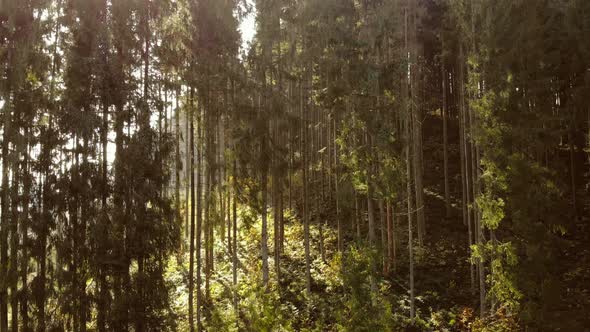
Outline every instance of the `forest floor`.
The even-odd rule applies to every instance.
[[[299,214],[301,201],[296,199],[292,210],[288,210],[286,216],[284,253],[281,257],[280,287],[266,295],[259,294],[261,269],[260,258],[260,217],[250,209],[240,209],[239,272],[239,284],[237,289],[232,287],[231,256],[226,240],[216,241],[215,254],[216,265],[211,278],[211,310],[207,315],[207,326],[212,330],[239,330],[256,331],[268,326],[282,326],[278,330],[293,330],[321,326],[324,331],[336,330],[345,291],[341,273],[341,257],[336,254],[336,218],[332,201],[313,201],[311,205],[311,252],[312,298],[308,299],[304,294],[305,285],[304,281],[305,261],[303,242],[303,229]],[[446,219],[443,182],[443,160],[441,140],[442,124],[439,117],[429,115],[424,122],[424,163],[425,205],[427,232],[424,247],[415,246],[415,280],[417,316],[433,331],[444,330],[435,326],[454,326],[451,330],[466,330],[465,322],[474,320],[479,308],[477,290],[471,288],[467,229],[461,218],[461,186],[457,128],[449,125],[449,174],[458,174],[450,179],[450,190],[453,204],[451,216]],[[549,320],[554,323],[543,330],[554,331],[590,331],[590,301],[589,292],[590,280],[589,223],[590,197],[586,190],[579,190],[578,197],[581,207],[578,219],[570,225],[563,237],[564,247],[559,262],[557,279],[562,281],[563,290]],[[407,222],[404,216],[397,216],[395,220],[398,243],[395,269],[384,278],[383,289],[395,315],[401,320],[408,315],[408,289]],[[178,316],[186,316],[187,300],[186,282],[188,274],[188,255],[185,251],[169,268],[168,280],[173,286],[173,306]],[[273,219],[269,217],[269,256],[271,284],[276,285],[277,271],[273,258]],[[353,243],[355,231],[350,219],[342,216],[347,241]],[[240,326],[231,325],[238,320],[233,309],[232,298],[235,290],[240,298]],[[323,232],[325,259],[320,256],[318,220],[324,220]],[[587,163],[586,168],[580,171],[580,183],[589,183],[590,169]],[[366,224],[360,230],[366,235]],[[294,191],[294,197],[300,197],[300,193]],[[225,234],[225,230],[220,229],[217,234]],[[319,215],[319,208],[327,213]],[[178,330],[185,330],[181,322]]]

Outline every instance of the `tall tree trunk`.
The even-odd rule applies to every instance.
[[[9,265],[10,265],[8,281],[10,291],[11,313],[11,330],[14,332],[18,332],[18,257],[19,242],[18,233],[18,223],[19,183],[21,171],[19,168],[18,162],[22,153],[22,143],[16,143],[16,153],[19,159],[13,160],[12,173],[11,213],[10,234],[10,252]],[[14,115],[17,119],[21,113],[20,111]],[[15,133],[18,132],[19,129],[15,129]]]
[[[22,217],[21,226],[22,246],[21,269],[20,271],[21,275],[21,312],[22,330],[26,332],[29,330],[29,314],[28,301],[29,295],[28,282],[29,250],[29,239],[28,235],[29,227],[29,209],[32,180],[31,168],[29,167],[29,163],[31,144],[32,139],[31,130],[27,127],[25,130],[26,144],[25,142],[26,150],[24,157],[23,166],[24,184],[22,210],[21,219]]]
[[[412,217],[413,213],[412,208],[412,199],[411,176],[410,149],[408,141],[406,148],[406,166],[407,178],[406,182],[407,207],[408,229],[408,245],[410,272],[410,317],[413,325],[414,321],[415,304],[414,293],[414,269],[413,246],[413,242]],[[409,130],[409,122],[406,126],[406,132],[408,139],[410,135]]]
[[[8,331],[8,269],[9,265],[8,252],[8,242],[9,208],[9,146],[12,120],[11,117],[12,112],[9,106],[11,103],[10,93],[5,100],[3,114],[4,121],[2,145],[2,170],[1,201],[0,205],[1,211],[0,245],[0,279],[2,282],[0,285],[0,332]]]
[[[186,165],[184,174],[185,188],[185,218],[184,235],[187,241],[189,241],[190,235],[190,213],[189,209],[190,191],[190,171],[191,173],[190,164],[191,166],[190,159],[191,155],[190,154],[191,147],[190,146],[190,115],[190,111],[187,111],[185,115],[185,165]]]
[[[190,172],[190,202],[191,206],[190,211],[190,224],[189,247],[189,274],[188,278],[189,282],[188,289],[189,287],[189,331],[194,332],[194,309],[193,305],[194,285],[194,255],[195,247],[194,249],[195,227],[195,187],[194,164],[195,159],[194,157],[195,153],[194,144],[194,106],[193,101],[194,91],[192,87],[190,89],[190,108],[189,112],[190,116],[189,118],[190,134],[190,163],[188,168]]]
[[[88,185],[85,183],[82,190],[80,209],[80,247],[76,247],[77,250],[81,251],[79,263],[79,299],[80,303],[78,313],[80,321],[80,332],[85,332],[87,328],[88,314],[88,295],[86,291],[87,287],[86,283],[87,277],[87,263],[88,257],[86,250],[80,248],[86,248],[87,244],[87,234],[89,218],[90,202],[90,193]],[[81,177],[80,182],[83,179],[89,178],[85,171],[88,167],[89,163],[88,159],[89,143],[89,139],[86,137],[83,138],[83,147],[84,153],[82,154],[83,170],[79,171]]]
[[[275,276],[277,280],[277,285],[280,285],[280,221],[279,190],[280,184],[278,164],[279,164],[277,149],[273,149],[271,154],[272,180],[272,190],[273,220],[273,252],[275,268]],[[271,136],[272,134],[274,144],[280,144],[279,140],[278,125],[278,120],[275,116],[271,121],[272,131]]]
[[[337,231],[338,251],[343,253],[343,237],[342,222],[340,216],[339,187],[338,156],[337,147],[335,143],[334,147],[334,157],[334,186],[335,190],[334,194],[335,198],[337,226]],[[333,123],[334,130],[333,131],[333,139],[336,143],[337,136],[336,117],[335,115]]]
[[[233,286],[233,300],[234,308],[237,315],[238,311],[237,280],[237,266],[238,262],[237,253],[238,249],[237,244],[237,200],[238,196],[237,177],[237,163],[235,158],[233,161],[233,192],[234,196],[233,203],[233,241],[232,264]]]
[[[415,311],[414,286],[414,268],[413,245],[412,214],[413,216],[412,205],[411,170],[410,155],[410,151],[409,142],[407,142],[406,151],[406,166],[407,178],[406,182],[407,207],[408,229],[408,244],[410,277],[410,318],[413,325],[414,321]],[[406,137],[409,138],[410,136],[410,132],[409,128],[410,124],[408,123],[406,126]]]
[[[412,118],[413,114],[412,109],[408,102],[412,102],[408,98],[408,90],[410,83],[408,80],[408,75],[403,75],[405,78],[402,95],[406,109],[405,138],[405,153],[406,175],[407,216],[408,222],[408,244],[409,266],[410,302],[410,315],[411,323],[414,324],[415,318],[414,278],[413,238],[412,219],[413,214],[412,207],[412,184],[411,180],[412,176],[411,158],[410,155]],[[407,6],[404,15],[404,25],[405,47],[404,55],[407,55],[409,50],[408,45],[408,9]]]
[[[101,95],[102,119],[101,138],[102,152],[101,179],[102,183],[101,204],[102,214],[100,218],[101,228],[101,238],[97,249],[101,260],[107,260],[107,251],[104,243],[108,242],[108,226],[107,199],[109,194],[108,179],[108,159],[107,154],[109,125],[108,120],[108,110],[109,106],[108,97],[105,90]],[[98,268],[98,284],[99,290],[97,308],[97,328],[99,332],[106,332],[107,302],[108,293],[107,284],[107,271],[106,264],[101,264]],[[102,66],[106,67],[108,61],[106,55],[102,55]],[[101,3],[102,7],[103,15],[106,15],[106,1]],[[104,81],[102,89],[106,90],[105,83]],[[106,22],[101,23],[106,24]]]
[[[265,288],[267,290],[269,279],[268,252],[267,210],[268,180],[268,161],[267,138],[268,124],[266,119],[259,119],[264,122],[264,126],[260,135],[260,157],[259,161],[261,169],[260,177],[262,200],[260,210],[262,223],[261,228],[261,246],[262,272],[262,281]],[[258,106],[259,110],[258,117],[265,117],[267,113],[266,110],[266,105],[263,106],[262,98],[267,98],[266,77],[264,71],[261,76],[264,87],[261,95],[259,95]]]
[[[180,171],[182,167],[181,161],[180,142],[181,138],[180,125],[180,108],[179,104],[180,92],[178,87],[176,90],[175,102],[176,102],[174,115],[175,119],[175,128],[174,132],[175,136],[175,163],[174,167],[175,175],[175,214],[176,220],[178,227],[182,227],[182,221],[180,197]]]
[[[372,162],[370,162],[368,166],[367,173],[367,201],[368,223],[368,227],[369,247],[372,251],[375,246],[376,241],[375,236],[375,227],[374,204],[374,200],[373,198],[374,194],[373,183],[372,185],[373,167]],[[370,285],[372,293],[377,293],[377,287],[375,279],[377,272],[375,260],[371,258]],[[372,141],[371,137],[368,135],[369,150],[371,150],[371,145]]]
[[[124,204],[124,199],[126,188],[126,180],[124,176],[125,171],[124,150],[124,119],[122,98],[117,98],[115,105],[115,120],[114,124],[115,136],[115,156],[114,169],[115,177],[114,181],[113,200],[114,209],[113,218],[113,238],[125,239],[126,218]],[[120,241],[114,248],[113,255],[121,258],[114,271],[114,288],[113,292],[114,298],[114,302],[112,306],[113,317],[111,318],[113,330],[122,331],[127,331],[127,325],[126,312],[127,308],[124,297],[124,283],[128,269],[126,266],[125,249],[125,241]],[[117,68],[119,75],[123,74],[121,46],[117,43]]]
[[[483,246],[484,240],[484,233],[477,204],[477,199],[480,193],[479,186],[479,149],[476,144],[475,137],[475,130],[477,119],[474,109],[470,105],[469,110],[469,123],[471,143],[472,163],[471,167],[472,171],[473,201],[473,217],[476,230],[476,242],[479,247]],[[480,305],[480,317],[483,318],[486,311],[486,303],[485,266],[481,256],[478,260],[478,266]],[[472,57],[477,57],[475,26],[475,10],[476,2],[471,2],[471,47]],[[471,99],[474,100],[478,97],[478,91],[475,93],[471,92]],[[474,82],[471,84],[477,84],[480,82]]]
[[[381,244],[382,262],[383,273],[385,276],[388,272],[388,263],[389,259],[388,256],[389,254],[387,244],[388,244],[387,240],[386,229],[387,228],[386,221],[386,213],[384,204],[384,200],[382,198],[378,201],[380,221]]]
[[[419,105],[419,91],[420,71],[418,63],[417,14],[416,1],[411,1],[410,10],[410,18],[412,23],[410,34],[411,41],[410,58],[410,106],[412,110],[412,115],[413,153],[413,164],[415,193],[416,199],[416,221],[418,238],[418,242],[422,245],[424,241],[424,237],[426,231],[424,211],[422,172],[422,120],[421,109]]]
[[[261,177],[262,202],[261,205],[261,215],[262,223],[261,228],[261,246],[262,268],[262,279],[264,287],[268,287],[269,278],[268,255],[268,242],[267,219],[267,201],[268,189],[267,191],[268,174],[267,167],[263,166]],[[261,141],[261,162],[263,165],[266,164],[266,138],[263,134]]]
[[[465,92],[464,81],[464,66],[463,45],[460,43],[459,58],[459,80],[458,84],[459,94],[460,139],[460,147],[463,156],[462,167],[462,177],[465,185],[463,189],[464,197],[464,203],[463,208],[465,221],[468,227],[468,241],[469,249],[473,244],[473,230],[471,216],[471,212],[469,206],[471,202],[471,197],[470,193],[472,188],[470,184],[470,158],[468,146],[468,140],[467,135],[468,133],[466,117]],[[475,294],[475,266],[470,263],[470,272],[471,290],[472,294]]]
[[[362,215],[361,217],[358,195],[355,191],[354,198],[355,202],[354,203],[354,221],[355,225],[354,226],[356,229],[356,240],[360,242],[361,236],[361,230],[360,228]]]
[[[443,158],[444,180],[445,213],[446,218],[450,218],[451,214],[450,189],[449,188],[448,163],[448,128],[447,119],[448,115],[447,106],[446,72],[444,68],[444,60],[441,60],[442,92],[442,106],[441,113],[443,124]],[[444,39],[443,41],[443,49],[444,47]]]
[[[215,154],[214,137],[213,110],[211,106],[211,89],[207,85],[206,96],[206,102],[203,115],[204,121],[202,129],[204,138],[206,142],[204,149],[204,158],[206,161],[204,178],[205,184],[203,185],[204,193],[204,221],[203,232],[205,255],[205,297],[204,302],[210,305],[210,278],[212,266],[211,254],[212,240],[213,220],[211,211],[213,203],[213,198],[215,170],[214,159]],[[210,312],[208,305],[203,307],[205,316],[208,317]]]
[[[387,205],[386,209],[387,217],[386,215],[387,223],[387,236],[388,244],[387,248],[388,252],[387,272],[388,274],[391,269],[396,270],[395,260],[396,256],[396,249],[395,232],[394,211],[392,207],[392,203],[388,200],[386,205]]]
[[[196,287],[197,297],[197,306],[196,310],[197,322],[197,331],[202,331],[202,308],[203,302],[201,289],[202,287],[202,278],[201,274],[202,266],[202,258],[201,254],[202,244],[203,213],[202,209],[202,196],[204,164],[203,160],[204,155],[203,151],[203,131],[204,108],[203,103],[199,103],[197,130],[198,137],[197,144],[199,148],[197,151],[197,159],[196,200],[196,204],[197,214],[196,219],[197,223],[196,228],[196,263],[197,283]]]
[[[38,258],[39,268],[37,276],[38,283],[37,286],[38,291],[35,297],[37,309],[37,316],[36,318],[38,331],[46,331],[46,317],[45,313],[46,301],[46,289],[47,281],[46,283],[47,249],[47,242],[49,219],[48,202],[47,193],[49,189],[46,182],[49,171],[49,165],[45,164],[42,177],[44,179],[41,185],[42,195],[42,216],[43,221],[40,233],[40,244],[41,249]],[[51,129],[51,116],[49,126]]]
[[[307,130],[308,124],[307,119],[307,115],[304,109],[303,80],[300,81],[300,111],[302,123],[301,135],[301,144],[303,161],[302,170],[303,194],[304,243],[305,259],[305,269],[306,291],[308,298],[311,294],[311,274],[310,269],[311,269],[310,246],[309,221],[308,194],[308,167],[307,144]]]

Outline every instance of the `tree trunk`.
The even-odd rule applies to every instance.
[[[375,246],[375,225],[374,206],[374,202],[373,198],[374,194],[373,189],[373,185],[371,180],[373,172],[373,166],[370,162],[367,172],[367,201],[368,223],[369,249],[373,250]],[[377,290],[377,287],[375,279],[377,274],[376,263],[376,259],[371,259],[370,283],[371,291],[376,294]],[[369,136],[369,149],[371,149],[371,139]]]
[[[387,267],[387,275],[391,269],[395,270],[396,245],[395,238],[394,217],[394,213],[391,202],[388,199],[387,204],[386,212],[387,226],[387,238],[388,244],[387,248],[388,254],[388,261],[386,265]]]
[[[191,173],[190,164],[190,149],[191,151],[190,142],[190,121],[189,116],[190,111],[187,111],[185,115],[185,165],[186,165],[184,174],[185,178],[184,180],[185,182],[185,218],[184,235],[187,241],[189,239],[190,228],[189,230],[190,219],[189,203],[190,197],[190,171]]]
[[[103,93],[101,97],[101,105],[103,109],[102,120],[101,142],[102,146],[102,193],[101,202],[102,214],[100,222],[102,230],[101,239],[98,245],[99,257],[103,260],[107,259],[106,249],[104,243],[108,242],[108,228],[107,199],[109,194],[108,179],[108,159],[107,154],[109,125],[108,120],[108,111],[109,105],[106,94]],[[98,269],[98,284],[99,290],[97,308],[97,328],[99,332],[106,332],[107,302],[108,293],[107,284],[107,271],[106,264],[101,264]],[[103,56],[102,62],[105,66],[107,62],[106,56]],[[103,5],[102,11],[106,11],[106,1]]]
[[[8,331],[8,283],[4,281],[8,280],[8,269],[9,265],[8,254],[8,249],[9,201],[9,146],[12,120],[11,115],[12,112],[9,107],[11,102],[10,93],[6,99],[3,112],[4,114],[4,120],[2,146],[2,170],[1,201],[1,216],[2,224],[0,230],[0,280],[4,280],[0,286],[0,331]]]
[[[233,165],[233,191],[234,196],[233,203],[233,241],[232,264],[233,286],[233,299],[234,309],[238,315],[238,307],[237,284],[237,266],[238,262],[237,253],[238,249],[237,244],[237,200],[238,196],[237,177],[237,164],[234,158]]]
[[[27,127],[25,130],[26,141],[25,145],[27,150],[24,155],[23,168],[24,181],[23,200],[22,204],[23,208],[21,218],[22,218],[21,225],[22,246],[21,269],[20,274],[21,272],[21,312],[22,330],[26,332],[29,328],[28,296],[29,292],[28,285],[29,241],[28,235],[29,227],[29,213],[30,195],[32,183],[32,174],[30,174],[30,169],[29,164],[31,140],[32,140],[31,130]]]
[[[343,235],[342,224],[340,216],[339,188],[338,169],[338,160],[337,147],[334,143],[334,157],[333,155],[334,161],[334,186],[335,190],[334,194],[335,198],[337,226],[337,243],[339,252],[343,252]],[[334,128],[333,133],[333,137],[335,143],[337,138],[336,116],[334,116],[333,126]]]
[[[261,246],[262,272],[262,281],[265,289],[268,289],[269,276],[268,257],[268,241],[267,218],[268,172],[268,162],[267,139],[266,134],[268,130],[268,124],[266,119],[263,119],[264,123],[264,126],[260,135],[260,159],[259,159],[261,170],[260,178],[261,182],[261,188],[262,200],[260,210],[262,223],[261,228]],[[262,99],[268,97],[265,95],[259,95],[259,99],[258,103],[259,111],[258,116],[263,117],[266,115],[266,107],[263,106]],[[266,76],[263,72],[262,77],[264,83],[263,94],[266,94]]]
[[[305,260],[306,296],[311,296],[311,276],[310,267],[311,263],[310,252],[309,216],[308,203],[308,169],[307,146],[307,129],[308,125],[307,120],[307,116],[304,110],[303,81],[303,79],[300,84],[300,110],[302,123],[301,140],[301,144],[303,159],[302,171],[303,193],[304,242]]]
[[[466,222],[468,227],[468,245],[470,249],[473,244],[473,231],[471,217],[471,212],[469,208],[469,205],[471,201],[470,194],[471,190],[470,179],[470,158],[469,154],[467,133],[468,133],[466,117],[464,77],[464,65],[463,46],[460,44],[459,59],[459,80],[458,84],[459,92],[459,106],[460,128],[460,147],[463,156],[462,167],[462,177],[465,185],[463,189],[464,197],[464,202],[463,206],[464,214],[464,222]],[[470,272],[471,290],[472,294],[475,294],[475,268],[473,264],[470,264]]]
[[[194,255],[195,247],[194,249],[195,227],[195,181],[194,166],[195,162],[194,135],[194,118],[193,89],[191,86],[190,91],[190,109],[189,111],[190,115],[189,119],[190,133],[190,163],[188,169],[190,172],[190,202],[191,206],[190,211],[190,224],[189,247],[189,274],[188,278],[189,284],[188,286],[189,290],[189,331],[194,332],[194,310],[193,305],[194,283],[193,274],[194,276]]]
[[[410,283],[410,318],[413,325],[414,323],[415,302],[414,295],[414,269],[413,246],[413,242],[412,217],[413,213],[412,208],[412,197],[411,178],[411,174],[410,151],[409,142],[407,142],[406,151],[406,166],[407,178],[406,182],[407,207],[408,229],[408,251],[409,255]],[[406,126],[406,137],[409,138],[410,137],[409,128],[409,122]]]
[[[262,221],[261,230],[261,246],[262,268],[262,279],[264,287],[268,287],[269,278],[268,255],[268,242],[267,219],[267,182],[268,176],[267,172],[266,167],[263,166],[261,177],[262,202],[261,211],[261,217]],[[265,159],[266,151],[266,139],[263,135],[261,145],[261,161],[264,165],[266,163]]]
[[[412,185],[411,180],[412,176],[411,157],[410,158],[411,134],[412,118],[413,114],[411,106],[408,103],[408,88],[410,84],[408,81],[408,75],[402,75],[406,78],[403,87],[402,97],[406,108],[405,139],[406,188],[407,208],[408,230],[408,244],[409,266],[410,302],[410,315],[411,323],[414,324],[415,318],[414,278],[413,238],[412,221],[413,212],[412,209]],[[404,25],[405,47],[404,55],[407,55],[409,50],[408,45],[408,8],[405,9],[404,16]]]
[[[11,328],[13,332],[18,332],[18,291],[17,287],[18,283],[18,249],[19,245],[18,232],[18,220],[19,184],[19,179],[21,172],[17,160],[14,160],[12,170],[11,216],[10,231],[10,265],[8,282],[10,291],[11,313]],[[16,143],[17,149],[16,153],[19,159],[22,152],[22,144]],[[18,121],[19,111],[16,115]],[[16,128],[15,132],[19,130]]]
[[[359,203],[358,194],[354,193],[355,204],[354,209],[355,215],[354,219],[356,231],[356,235],[357,241],[360,241],[361,237],[361,228],[360,230],[361,220],[362,216],[361,215]]]
[[[174,129],[175,137],[175,164],[174,168],[175,174],[175,214],[176,220],[178,227],[182,227],[181,205],[180,194],[180,171],[182,167],[181,161],[180,142],[181,138],[180,125],[180,108],[179,104],[180,92],[180,87],[176,91],[175,99],[176,103],[174,117],[175,115],[175,131]]]
[[[447,104],[446,74],[444,67],[444,63],[441,63],[442,87],[442,107],[441,114],[443,122],[443,157],[444,179],[444,186],[445,208],[445,212],[446,218],[450,218],[451,214],[450,190],[449,187],[448,164],[448,130],[447,117],[448,117]],[[443,49],[444,47],[444,39],[443,41]]]
[[[278,167],[279,163],[277,150],[273,149],[271,160],[272,174],[272,185],[273,225],[273,252],[277,285],[280,285],[280,212],[280,207],[279,198],[280,184],[279,171]],[[280,145],[278,129],[278,121],[276,117],[272,119],[272,132],[273,142]]]
[[[415,1],[411,1],[411,13],[412,27],[410,33],[411,40],[410,59],[410,103],[412,117],[413,151],[413,164],[415,193],[416,199],[416,219],[418,239],[419,244],[423,245],[426,230],[424,212],[422,173],[422,122],[421,110],[418,105],[419,101],[419,77],[418,54],[417,25],[417,10]]]
[[[202,211],[202,187],[204,167],[203,156],[204,156],[203,143],[203,129],[204,110],[203,103],[199,103],[198,119],[197,124],[197,132],[198,136],[197,145],[199,148],[197,151],[197,159],[196,196],[196,208],[197,212],[196,219],[196,265],[197,281],[196,285],[197,299],[196,311],[197,321],[197,331],[202,331],[202,318],[201,309],[203,304],[201,291],[202,279],[201,273],[202,267],[202,258],[201,254],[202,244],[202,226],[203,222]],[[193,172],[191,167],[191,169],[191,175]]]
[[[380,224],[381,242],[382,264],[383,269],[383,273],[385,276],[388,272],[388,267],[387,267],[389,259],[388,256],[389,254],[387,244],[387,237],[386,232],[387,234],[386,227],[387,229],[386,220],[386,213],[383,199],[379,199],[378,203],[379,207]]]

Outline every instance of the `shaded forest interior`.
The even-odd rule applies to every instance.
[[[584,331],[590,329],[590,230],[590,0],[0,0],[0,332],[69,331]],[[243,20],[255,17],[254,38],[245,46]]]

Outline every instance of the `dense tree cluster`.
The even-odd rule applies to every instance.
[[[505,331],[564,327],[564,301],[574,301],[563,280],[588,280],[587,249],[575,241],[587,231],[590,125],[590,3],[586,0],[254,0],[0,0],[0,166],[0,331],[324,330],[383,331],[407,329]],[[256,15],[256,35],[246,51],[241,46],[240,23],[246,15]],[[587,317],[569,303],[571,315],[582,327]],[[566,263],[573,251],[583,267],[570,268]]]

